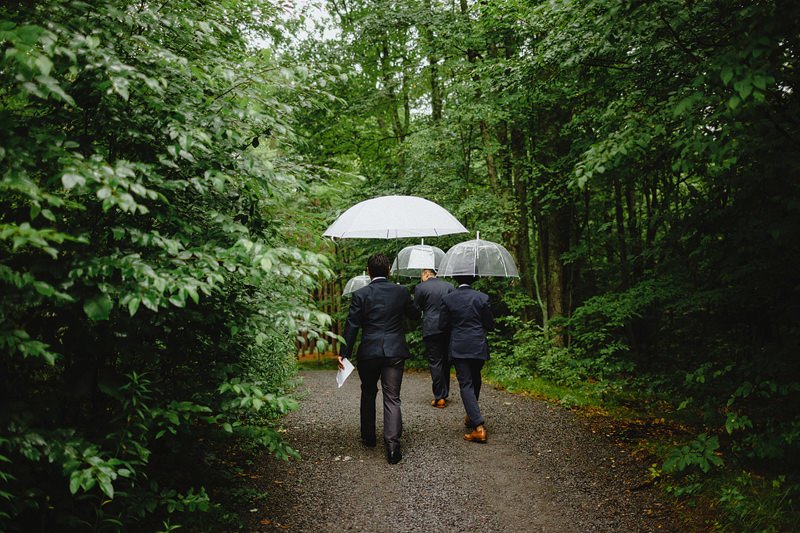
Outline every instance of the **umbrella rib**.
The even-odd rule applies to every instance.
[[[508,271],[504,257],[502,253],[499,253],[500,261],[503,267],[504,272],[505,276],[508,276]],[[500,252],[499,249],[498,252]]]

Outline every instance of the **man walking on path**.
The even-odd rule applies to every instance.
[[[494,320],[487,295],[470,287],[477,278],[473,276],[454,276],[459,288],[444,297],[440,319],[440,329],[450,332],[450,340],[449,355],[455,367],[463,404],[466,412],[465,425],[474,428],[472,432],[464,435],[465,440],[482,443],[487,442],[487,434],[478,402],[482,383],[481,372],[483,366],[489,358],[489,352],[486,332],[494,328]]]
[[[361,440],[368,447],[376,446],[376,409],[377,383],[380,378],[383,400],[383,416],[384,438],[387,460],[391,465],[401,461],[400,439],[402,432],[402,423],[400,394],[405,360],[411,357],[406,341],[402,321],[403,315],[416,320],[419,316],[419,311],[413,304],[409,291],[404,287],[387,281],[391,265],[384,254],[377,253],[368,258],[367,268],[371,283],[353,293],[344,332],[345,345],[339,357],[340,367],[344,358],[350,358],[360,330],[362,331],[361,340],[357,353],[357,368],[361,382],[360,423]]]
[[[432,380],[433,399],[431,405],[437,408],[442,408],[446,406],[449,395],[451,362],[448,356],[449,334],[439,329],[439,320],[443,297],[455,289],[451,284],[437,278],[434,270],[424,269],[421,274],[422,282],[415,287],[414,294],[414,304],[422,313],[422,335]]]

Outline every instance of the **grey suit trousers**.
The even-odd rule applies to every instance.
[[[361,399],[360,408],[361,438],[367,440],[375,439],[376,425],[376,407],[377,383],[380,378],[383,401],[383,417],[384,443],[387,448],[393,450],[399,449],[402,432],[402,424],[400,392],[404,370],[404,358],[378,358],[374,359],[359,360],[357,369],[361,380]]]

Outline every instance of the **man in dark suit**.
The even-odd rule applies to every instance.
[[[432,380],[433,399],[431,405],[437,408],[445,407],[449,396],[451,363],[448,356],[449,334],[442,331],[439,327],[440,310],[443,297],[454,290],[453,285],[437,278],[434,270],[424,269],[421,274],[421,282],[414,288],[414,303],[422,312],[422,334]]]
[[[440,319],[440,329],[450,332],[449,355],[455,367],[463,404],[466,412],[465,425],[473,428],[472,432],[464,435],[465,440],[482,443],[487,442],[487,433],[478,403],[482,383],[481,371],[485,361],[489,359],[489,352],[486,332],[494,328],[494,321],[487,295],[471,288],[471,284],[477,279],[473,276],[454,276],[459,288],[443,297]]]
[[[400,439],[402,432],[402,419],[400,407],[400,392],[405,360],[411,357],[406,341],[402,320],[403,315],[416,320],[420,313],[413,304],[409,291],[404,287],[387,281],[391,265],[385,255],[377,253],[368,258],[367,269],[371,280],[370,284],[353,293],[344,332],[345,345],[339,358],[340,367],[344,358],[350,357],[360,329],[362,331],[361,340],[357,353],[357,367],[361,383],[360,420],[361,441],[367,446],[374,447],[376,443],[376,409],[377,383],[380,378],[383,400],[384,443],[389,464],[395,464],[401,460]]]

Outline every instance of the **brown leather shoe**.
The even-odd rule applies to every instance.
[[[474,427],[473,426],[473,425],[468,415],[464,417],[464,426],[470,428]]]
[[[431,401],[431,405],[436,408],[444,408],[447,404],[447,400],[443,398],[437,400],[435,399]]]
[[[471,442],[483,443],[487,443],[487,432],[484,426],[481,425],[476,428],[470,433],[464,435],[464,439]]]

